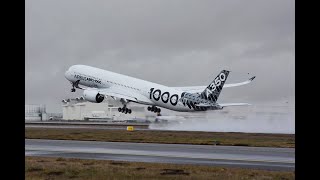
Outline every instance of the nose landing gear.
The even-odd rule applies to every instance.
[[[80,80],[75,81],[77,82],[71,82],[72,86],[71,92],[75,92],[77,90],[75,88],[83,89],[80,87],[79,88],[79,84]]]

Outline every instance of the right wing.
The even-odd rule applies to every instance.
[[[184,87],[171,87],[176,89],[178,90],[185,91],[191,93],[200,93],[208,86],[188,86]],[[238,83],[224,84],[224,88],[231,87],[241,86],[247,84],[251,83],[255,77],[256,76],[254,76],[249,79],[245,81]]]

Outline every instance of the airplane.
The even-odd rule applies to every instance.
[[[207,86],[171,87],[151,82],[97,68],[85,65],[72,65],[65,73],[65,78],[72,83],[72,87],[71,92],[75,92],[76,88],[83,90],[83,96],[85,100],[95,103],[100,103],[108,96],[116,100],[119,99],[123,106],[118,108],[119,112],[127,114],[133,112],[127,105],[131,102],[146,105],[148,105],[147,110],[156,113],[160,113],[161,111],[160,107],[175,111],[184,112],[189,112],[213,110],[219,110],[229,106],[236,106],[251,105],[247,103],[218,103],[217,101],[223,87],[234,87],[249,84],[256,77],[254,76],[248,80],[243,82],[230,84],[225,84],[230,71],[226,70],[222,70],[211,83]],[[79,85],[86,86],[81,88]]]

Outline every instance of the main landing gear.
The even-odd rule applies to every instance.
[[[148,106],[147,110],[152,112],[159,113],[161,112],[161,109],[156,107],[157,106]]]
[[[119,107],[118,110],[120,112],[127,114],[127,113],[131,114],[132,110],[126,107],[129,102],[129,101],[122,98],[121,97],[120,101],[123,105],[123,108]]]
[[[132,110],[127,108],[126,107],[125,105],[123,108],[120,108],[119,106],[118,111],[126,114],[128,113],[131,114]]]

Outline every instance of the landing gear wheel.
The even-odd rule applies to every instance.
[[[155,107],[153,112],[155,112],[155,113],[159,110],[157,109],[159,108]]]
[[[72,87],[71,92],[75,92],[76,91],[74,87],[73,89]]]
[[[161,111],[161,109],[156,107],[157,106],[149,106],[148,105],[147,110],[155,113],[160,113]]]
[[[122,108],[119,107],[118,110],[120,113],[122,110]]]
[[[128,113],[131,114],[132,110],[130,109],[128,109]]]
[[[161,111],[161,109],[160,108],[156,108],[154,112],[156,113],[160,113]]]

